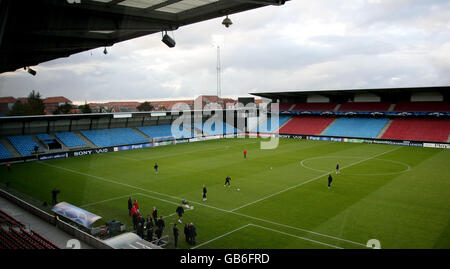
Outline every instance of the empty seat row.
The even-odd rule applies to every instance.
[[[427,141],[442,142],[446,142],[450,135],[450,120],[446,119],[394,119],[391,123],[381,138],[387,139],[408,140]]]
[[[313,135],[317,135],[321,134],[324,129],[332,123],[336,119],[333,117],[325,117],[303,116],[299,116],[293,118],[288,122],[281,128],[280,127],[279,133],[288,134],[294,134]]]
[[[68,147],[81,147],[86,146],[86,143],[74,133],[72,132],[59,132],[55,133],[55,135],[62,143]]]
[[[384,118],[377,119],[373,118],[339,118],[322,134],[328,136],[351,137],[370,138],[374,138],[378,135],[389,120],[390,119]]]
[[[341,103],[337,111],[349,111],[384,112],[388,111],[393,103],[393,111],[406,112],[450,112],[450,101],[420,101],[410,102],[402,101],[397,103],[387,102],[347,102]],[[303,103],[280,103],[280,111],[332,111],[336,109],[338,103],[334,102],[329,102],[309,103],[305,102]],[[294,105],[294,108],[290,108]]]
[[[94,144],[99,147],[118,146],[120,145],[137,144],[150,142],[146,138],[134,130],[130,128],[119,128],[117,129],[91,130],[87,131],[81,131],[82,134]]]
[[[188,130],[186,130],[180,126],[177,130],[177,134],[172,134],[172,126],[170,125],[160,125],[158,126],[151,126],[137,127],[137,129],[154,140],[157,141],[166,140],[170,140],[175,138],[182,138],[185,134],[186,136],[191,132]]]

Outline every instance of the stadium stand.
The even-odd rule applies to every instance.
[[[25,136],[8,136],[8,139],[11,143],[17,150],[22,156],[29,156],[31,155],[31,151],[33,151],[35,146],[37,146],[40,151],[41,149],[38,144],[34,141],[32,137],[27,135],[23,135]]]
[[[336,108],[337,104],[338,103],[333,102],[323,103],[308,103],[304,102],[306,103],[296,103],[295,107],[291,110],[294,111],[332,111]]]
[[[55,133],[55,135],[62,143],[68,147],[79,147],[86,146],[86,143],[75,134],[76,133],[70,132],[57,132],[59,133]]]
[[[0,249],[59,249],[57,246],[33,230],[27,231],[24,224],[14,218],[5,212],[0,209]]]
[[[385,132],[382,137],[384,139],[411,140],[425,141],[446,142],[450,134],[450,120],[446,119],[445,120],[439,119],[396,119],[392,121],[389,127]]]
[[[25,225],[23,223],[11,216],[9,214],[2,210],[0,210],[0,223],[2,223],[15,226],[25,227]]]
[[[2,144],[0,144],[0,159],[2,159],[11,158],[12,156]]]
[[[369,118],[339,118],[322,134],[328,136],[354,137],[369,138],[375,138],[380,132],[389,120],[390,119],[384,118],[379,119]]]
[[[94,144],[99,147],[103,147],[124,145],[144,143],[150,142],[144,137],[132,129],[130,128],[119,128],[115,129],[92,130],[84,131],[79,132]]]
[[[292,134],[318,135],[323,132],[323,130],[336,119],[333,117],[324,117],[302,116],[297,116],[292,119],[279,129],[279,133]]]
[[[415,112],[450,112],[450,102],[446,101],[442,102],[436,101],[419,101],[415,102],[398,102],[395,104],[394,111]]]
[[[366,111],[371,112],[380,111],[388,111],[389,108],[391,104],[390,102],[344,102],[346,103],[342,103],[338,111]]]
[[[255,128],[248,130],[251,132],[271,133],[276,132],[284,124],[290,119],[291,119],[291,116],[279,116],[278,122],[278,126],[272,125],[272,121],[271,118],[267,118],[267,119],[268,120],[259,122],[258,124]]]

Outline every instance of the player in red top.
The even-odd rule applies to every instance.
[[[11,171],[11,166],[9,162],[6,164],[8,171]]]
[[[137,200],[135,200],[133,204],[137,212],[139,213],[139,206]]]
[[[245,150],[243,151],[244,155],[244,159],[246,159],[247,153],[247,151]]]

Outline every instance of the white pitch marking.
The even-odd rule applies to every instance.
[[[324,177],[325,176],[333,172],[334,171],[329,171],[331,172],[328,172],[298,184],[282,190],[267,196],[261,198],[255,201],[246,204],[231,210],[229,211],[233,212],[235,211],[262,201],[267,199],[285,192],[290,190],[301,186],[308,183]],[[391,152],[395,150],[398,150],[400,148],[394,148],[394,149],[378,154],[368,158],[362,160],[343,167],[340,170],[350,167],[363,162],[377,157]]]

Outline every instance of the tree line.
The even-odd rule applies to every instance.
[[[40,93],[33,90],[28,96],[25,102],[23,103],[19,100],[13,105],[9,112],[9,116],[21,116],[38,115],[42,115],[46,114],[45,109],[45,105],[42,98]],[[81,105],[77,106],[67,103],[59,105],[57,109],[52,114],[69,114],[73,108],[78,108],[81,113],[92,113],[92,110],[88,104]],[[147,101],[137,106],[137,111],[149,111],[156,110],[154,105]],[[167,107],[162,106],[157,109],[158,110],[166,111]],[[103,112],[113,112],[112,109],[104,109]]]

